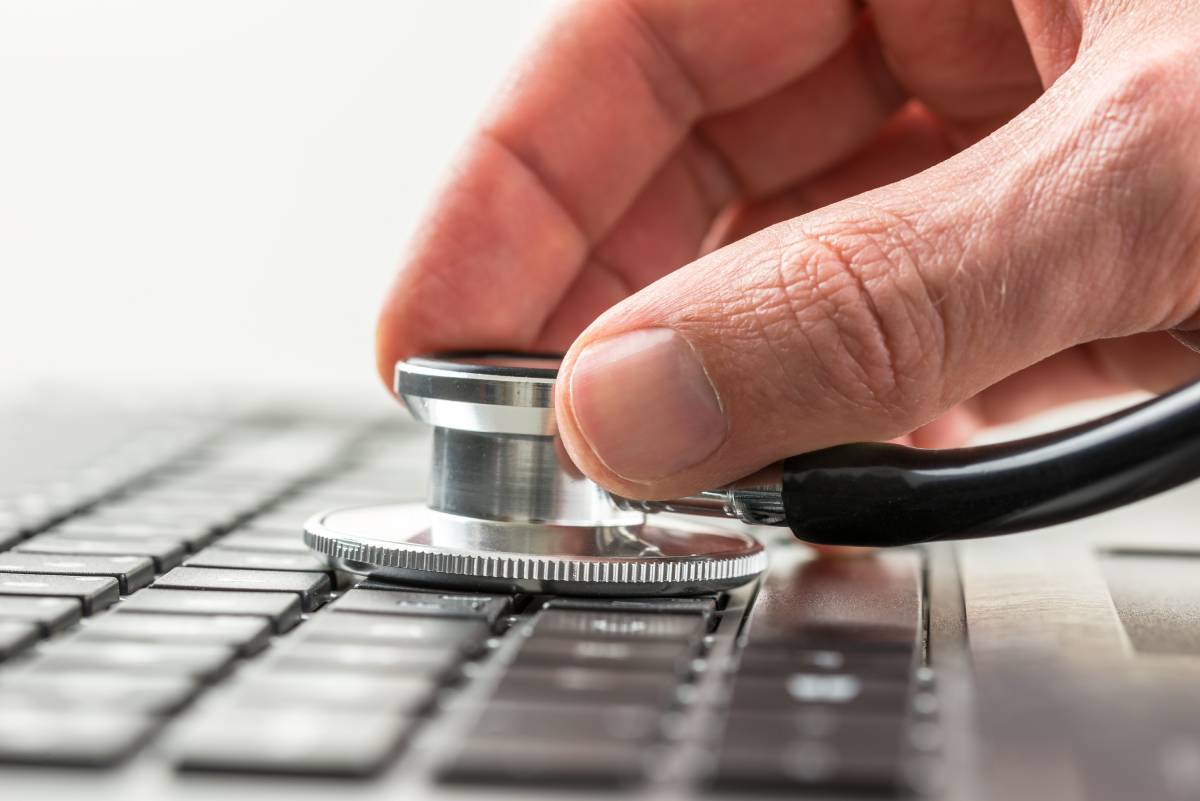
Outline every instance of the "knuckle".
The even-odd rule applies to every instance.
[[[1195,213],[1200,196],[1200,171],[1194,155],[1200,147],[1196,132],[1200,125],[1200,90],[1195,77],[1200,74],[1200,60],[1195,53],[1171,49],[1151,54],[1138,54],[1103,71],[1066,146],[1059,174],[1061,184],[1074,202],[1069,206],[1083,208],[1092,233],[1088,248],[1121,272],[1114,286],[1127,312],[1113,314],[1119,330],[1105,332],[1112,335],[1178,322],[1200,303],[1200,277],[1196,254],[1200,241],[1200,216]]]
[[[890,421],[892,428],[907,428],[926,412],[929,383],[940,373],[942,330],[939,312],[919,277],[914,250],[891,236],[859,226],[854,233],[820,236],[806,231],[777,248],[767,306],[778,310],[769,317],[786,322],[762,327],[763,338],[778,351],[784,363],[801,364],[782,351],[798,346],[796,334],[822,372],[821,383],[841,401]]]

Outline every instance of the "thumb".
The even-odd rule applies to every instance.
[[[577,466],[608,489],[637,498],[670,497],[720,485],[789,455],[848,441],[888,439],[910,431],[1005,376],[1079,342],[1178,325],[1195,312],[1200,295],[1196,280],[1180,281],[1189,253],[1161,231],[1189,231],[1180,241],[1197,241],[1196,187],[1187,185],[1189,142],[1179,141],[1178,127],[1144,113],[1140,103],[1162,77],[1127,68],[1096,82],[1068,74],[1021,116],[991,137],[922,174],[754,234],[684,267],[610,309],[580,336],[562,362],[557,401],[560,435]]]

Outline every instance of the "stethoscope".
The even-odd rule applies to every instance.
[[[558,356],[461,353],[409,359],[396,364],[395,391],[416,419],[434,427],[430,481],[425,504],[396,504],[334,511],[315,516],[306,527],[306,541],[338,568],[425,586],[605,595],[712,592],[751,580],[767,563],[762,547],[747,531],[686,523],[674,515],[728,517],[753,525],[787,526],[802,541],[831,545],[896,546],[1015,533],[1086,517],[1160,493],[1200,476],[1200,381],[1092,422],[1044,435],[977,447],[931,450],[884,443],[852,443],[794,456],[728,486],[669,501],[639,501],[613,496],[571,466],[555,436],[553,392]]]

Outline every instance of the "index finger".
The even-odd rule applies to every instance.
[[[546,31],[466,145],[456,169],[423,224],[385,304],[380,321],[378,347],[380,370],[388,382],[394,361],[418,351],[479,347],[528,349],[598,241],[609,230],[702,116],[742,105],[774,91],[828,58],[852,32],[856,14],[852,0],[822,0],[799,7],[789,0],[674,2],[667,0],[616,0],[573,3]]]

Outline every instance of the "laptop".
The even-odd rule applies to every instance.
[[[435,182],[434,172],[491,90],[477,76],[498,74],[543,13],[541,4],[288,4],[285,20],[268,4],[237,4],[194,17],[172,47],[144,33],[143,8],[23,6],[0,50],[20,64],[37,66],[45,42],[66,42],[71,70],[36,69],[41,91],[8,93],[0,126],[7,178],[1,187],[5,299],[0,397],[0,789],[10,799],[484,799],[641,798],[1192,799],[1200,797],[1200,487],[1189,487],[1092,519],[1026,535],[825,559],[777,529],[755,529],[770,554],[767,572],[742,588],[705,597],[600,599],[419,589],[332,570],[303,544],[300,528],[311,515],[335,507],[422,500],[429,466],[429,436],[386,400],[370,371],[370,319],[397,255],[405,224]]]
[[[0,552],[0,783],[12,797],[209,798],[219,794],[363,798],[641,797],[662,798],[822,797],[1184,799],[1200,791],[1200,547],[1193,531],[1198,488],[1190,487],[1092,520],[1007,538],[823,559],[776,529],[757,530],[770,551],[769,569],[751,585],[713,596],[606,599],[432,591],[332,571],[302,543],[304,520],[327,507],[421,499],[430,443],[425,432],[395,415],[378,416],[270,412],[223,419],[194,414],[85,414],[42,409],[4,418]]]

